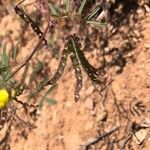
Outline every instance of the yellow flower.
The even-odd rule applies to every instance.
[[[10,93],[7,89],[3,88],[5,89],[0,89],[0,109],[7,105],[7,104],[11,98],[15,97],[15,90],[11,90],[11,91]]]

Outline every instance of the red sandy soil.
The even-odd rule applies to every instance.
[[[113,128],[117,126],[126,124],[126,120],[122,115],[118,113],[114,103],[114,94],[118,103],[122,103],[125,109],[129,112],[130,121],[139,123],[143,121],[150,124],[150,11],[141,22],[143,31],[142,32],[143,37],[134,50],[134,55],[136,62],[128,61],[121,74],[110,76],[113,80],[107,89],[107,95],[105,99],[105,110],[102,106],[102,96],[95,92],[91,83],[86,74],[84,74],[84,86],[80,93],[82,98],[78,102],[74,102],[74,86],[75,82],[74,71],[69,60],[67,67],[57,87],[50,96],[58,102],[54,105],[49,105],[45,103],[41,110],[39,111],[39,115],[34,123],[38,127],[30,131],[26,129],[19,131],[14,128],[12,128],[10,135],[11,138],[10,143],[11,150],[78,150],[82,150],[86,141],[99,135],[109,131]],[[140,140],[138,141],[134,134],[129,147],[125,149],[144,150],[150,150],[150,138],[145,138],[150,134],[150,130],[148,129],[143,129],[137,135]],[[3,34],[5,28],[6,30],[15,26],[15,31],[12,36],[15,39],[21,31],[19,22],[15,21],[11,14],[2,18],[0,25],[0,34]],[[145,105],[144,112],[139,116],[130,112],[131,107],[137,102],[141,101]],[[91,146],[91,150],[105,150],[107,141],[109,141],[109,137]],[[20,61],[31,50],[27,47],[22,49],[17,61]],[[54,57],[50,62],[51,72],[57,69],[58,61]],[[124,129],[116,131],[114,137],[111,134],[111,138],[120,137],[125,134]],[[96,65],[97,61],[92,56],[95,52],[93,51],[88,53],[90,60],[93,65]],[[143,141],[144,138],[145,140],[144,144],[139,145],[139,141]],[[31,39],[29,48],[35,41]],[[45,58],[49,56],[40,55],[41,59]],[[106,114],[107,116],[106,122],[103,120]],[[27,138],[22,132],[27,133]],[[115,145],[114,149],[117,150],[117,146]]]

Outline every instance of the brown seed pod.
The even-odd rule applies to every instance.
[[[16,5],[14,9],[16,13],[17,14],[28,24],[30,25],[33,30],[38,36],[40,39],[42,37],[43,33],[38,26],[29,16],[29,15],[26,14],[24,10],[23,10],[21,6],[17,5]],[[48,44],[47,45],[47,40],[44,38],[43,40],[45,45],[47,46]]]
[[[67,50],[65,48],[62,53],[61,59],[60,60],[59,65],[56,72],[52,78],[46,83],[46,85],[53,84],[55,84],[59,79],[62,75],[64,71],[64,67],[65,68],[68,56]]]

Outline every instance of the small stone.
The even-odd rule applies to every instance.
[[[133,42],[137,43],[138,41],[138,39],[134,37],[132,38]]]
[[[139,17],[143,17],[144,16],[144,12],[140,7],[137,11],[137,12],[139,16]]]
[[[109,52],[109,48],[107,47],[104,48],[105,53],[108,53]]]
[[[150,12],[150,7],[148,5],[144,5],[144,7],[146,11],[146,12]]]
[[[91,110],[90,113],[92,116],[95,116],[96,114],[95,110]]]
[[[94,108],[94,103],[93,99],[89,98],[87,98],[85,102],[85,107],[89,109],[89,110],[93,110]]]
[[[116,0],[111,0],[111,1],[114,5],[116,2]]]
[[[150,127],[150,119],[147,117],[146,117],[143,122],[146,126],[147,124],[147,127]]]
[[[134,33],[138,39],[140,36],[140,34],[138,30],[134,30]]]
[[[112,31],[113,35],[116,31],[116,28],[115,27]]]
[[[91,86],[86,90],[85,94],[88,95],[92,94],[94,92],[94,88],[95,87]]]
[[[147,131],[144,129],[140,129],[142,130],[137,131],[133,137],[133,140],[139,145],[144,141],[147,135]]]
[[[98,115],[96,119],[98,123],[100,121],[105,121],[107,118],[108,113],[107,112],[105,109],[101,114]]]
[[[112,31],[114,27],[112,27],[114,26],[108,23],[108,25],[107,26],[109,31]]]
[[[113,59],[112,55],[106,55],[105,58],[106,62],[111,62]]]
[[[150,43],[146,43],[144,44],[145,48],[149,49],[150,47]]]

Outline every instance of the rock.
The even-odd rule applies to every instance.
[[[94,87],[92,86],[90,86],[85,92],[86,95],[89,95],[93,93],[94,91]]]
[[[144,16],[144,12],[142,8],[139,8],[137,11],[137,12],[139,16],[139,17],[143,17]]]
[[[96,115],[96,111],[95,110],[91,110],[90,113],[93,117],[94,116]]]
[[[145,4],[144,7],[147,13],[150,12],[150,7],[149,6]]]
[[[134,37],[132,38],[133,42],[137,43],[138,41],[138,39]]]
[[[145,48],[149,49],[150,47],[150,43],[146,43],[144,44]]]
[[[94,103],[93,99],[89,98],[87,98],[85,102],[85,107],[89,109],[89,110],[93,110],[94,108]]]
[[[134,30],[134,33],[138,39],[140,36],[140,34],[138,30]]]
[[[96,119],[98,123],[100,121],[105,121],[107,118],[108,113],[107,112],[105,109],[101,114],[98,115]]]
[[[147,131],[144,129],[140,129],[142,130],[137,131],[133,137],[133,139],[138,145],[142,144],[142,143],[145,139],[147,135]]]
[[[112,55],[106,55],[105,58],[106,62],[112,63],[111,62],[113,59]]]
[[[111,50],[107,47],[105,47],[104,50],[105,53],[107,53]]]

